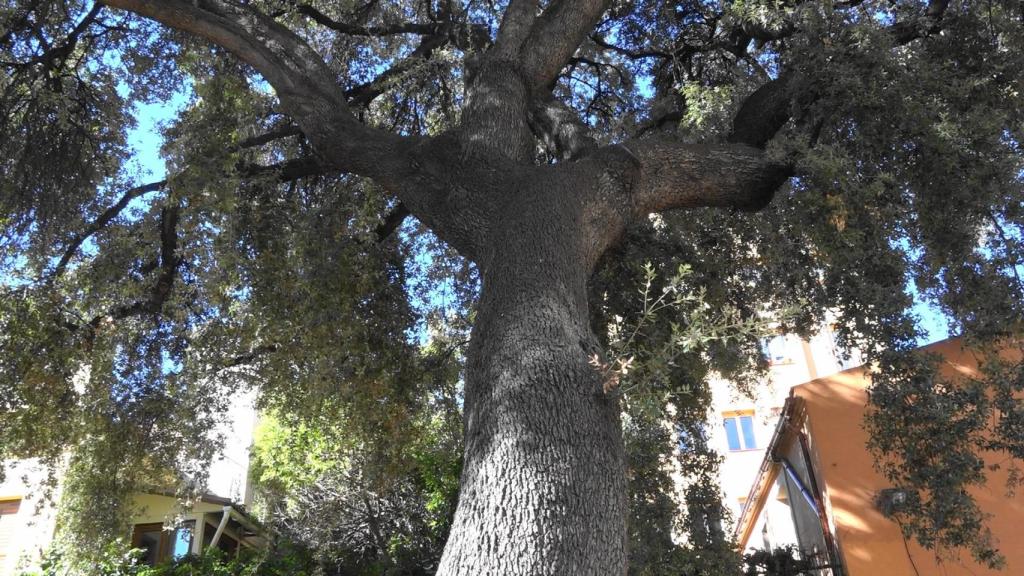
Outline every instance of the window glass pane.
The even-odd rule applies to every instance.
[[[762,352],[771,364],[787,363],[791,360],[788,355],[788,343],[785,335],[778,335],[776,336],[762,340]]]
[[[754,436],[752,417],[750,416],[742,416],[740,419],[740,423],[743,435],[743,443],[745,448],[748,449],[756,448],[756,444]]]
[[[724,423],[729,450],[740,450],[741,448],[738,431],[735,418],[725,418]]]
[[[180,558],[190,553],[191,549],[194,522],[187,522],[175,530],[172,545],[172,558]]]

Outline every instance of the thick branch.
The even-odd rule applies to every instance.
[[[530,111],[529,124],[534,133],[551,155],[562,160],[576,159],[597,147],[597,142],[589,135],[589,129],[581,120],[578,113],[562,102],[552,98],[535,102]]]
[[[178,236],[177,230],[180,214],[179,207],[163,207],[160,216],[160,232],[159,273],[148,297],[132,303],[116,307],[91,319],[86,326],[88,330],[87,340],[91,341],[99,328],[108,323],[136,316],[159,314],[171,294],[181,260],[177,255]]]
[[[286,111],[293,117],[325,162],[343,170],[377,179],[386,185],[396,186],[399,181],[413,174],[405,152],[410,143],[404,138],[363,125],[353,116],[332,72],[317,53],[299,37],[252,7],[219,0],[101,0],[108,5],[129,10],[175,28],[201,36],[226,49],[257,70],[275,89]]]
[[[118,201],[103,212],[83,231],[72,239],[58,263],[54,268],[50,275],[51,280],[58,278],[62,275],[70,261],[87,239],[104,228],[126,208],[131,201],[148,193],[163,189],[166,184],[166,179],[133,188],[127,191]]]
[[[652,137],[628,143],[627,148],[640,161],[640,177],[633,194],[634,217],[641,217],[650,213],[682,208],[713,207],[724,207],[747,211],[760,210],[768,204],[776,191],[792,174],[791,167],[770,162],[761,149],[741,144],[713,145],[684,144],[666,137]]]
[[[476,247],[478,227],[468,226],[467,221],[479,218],[479,209],[471,202],[453,202],[449,195],[451,167],[461,159],[448,137],[426,138],[396,135],[360,123],[353,115],[333,72],[307,43],[277,22],[256,10],[251,4],[216,0],[99,0],[108,5],[127,9],[172,27],[203,37],[229,51],[258,71],[275,89],[285,112],[295,120],[317,154],[316,162],[322,171],[343,171],[371,178],[397,195],[413,213],[439,236],[464,253],[471,254]],[[281,171],[283,179],[317,170],[309,163],[296,166],[296,172]]]
[[[523,46],[522,61],[523,70],[532,81],[533,88],[545,88],[553,85],[563,68],[612,3],[608,0],[552,0],[545,11],[534,24],[527,40]]]
[[[538,0],[510,0],[504,14],[498,33],[497,39],[489,55],[498,60],[512,60],[516,58],[529,34],[536,17],[539,4]]]
[[[733,119],[733,128],[727,138],[729,142],[762,148],[790,120],[791,106],[790,102],[794,76],[790,73],[784,73],[777,78],[766,83],[753,92],[744,102]]]
[[[789,121],[791,112],[791,100],[796,83],[794,75],[790,72],[783,72],[778,78],[767,83],[751,94],[741,106],[733,121],[733,129],[727,138],[729,142],[746,144],[751,146],[762,147]],[[941,28],[941,22],[950,0],[931,0],[923,18],[893,24],[888,29],[896,46],[907,44],[912,41],[938,32]],[[806,98],[815,99],[814,94],[801,94]]]

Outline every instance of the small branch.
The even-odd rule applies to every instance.
[[[301,130],[298,126],[292,125],[287,125],[283,127],[264,134],[248,138],[241,141],[235,147],[240,150],[258,147],[271,142],[277,140],[293,136],[297,136],[302,134]]]
[[[438,33],[442,25],[435,23],[400,23],[383,26],[363,26],[336,21],[310,5],[304,4],[297,7],[299,13],[308,17],[321,25],[344,34],[355,36],[380,37],[405,34],[433,35]]]
[[[160,181],[151,183],[130,189],[113,205],[108,208],[81,233],[74,238],[68,246],[60,260],[48,277],[51,281],[56,279],[62,275],[70,261],[84,243],[90,237],[104,228],[126,208],[131,201],[148,193],[163,189],[167,183],[165,179]]]
[[[401,60],[369,82],[351,88],[345,91],[345,95],[349,100],[350,105],[366,107],[376,98],[388,90],[392,82],[426,61],[434,50],[443,46],[449,41],[446,37],[438,36],[428,36],[423,38],[418,47],[407,57]]]
[[[326,27],[350,36],[381,37],[406,34],[445,38],[450,41],[457,47],[463,50],[484,48],[490,41],[489,32],[486,26],[475,24],[465,24],[454,22],[403,23],[379,26],[366,26],[339,22],[327,16],[312,6],[303,5],[298,7],[298,12]]]
[[[221,369],[228,369],[250,364],[262,356],[276,351],[281,347],[276,344],[265,344],[256,347],[248,352],[238,355],[225,362]]]
[[[74,50],[77,45],[80,38],[84,32],[98,17],[103,7],[100,3],[96,3],[86,15],[74,28],[68,35],[63,44],[47,49],[44,53],[29,61],[25,66],[30,66],[36,64],[41,63],[46,70],[51,69],[55,63],[68,57]]]
[[[1024,283],[1018,270],[1020,264],[1017,259],[1010,256],[1012,248],[1015,244],[1010,238],[1008,234],[993,211],[989,208],[986,212],[989,219],[1003,244],[1003,247],[1007,254],[1009,261],[1009,267],[1016,281],[1018,295],[1024,298]]]
[[[0,46],[7,45],[19,30],[29,23],[29,17],[36,9],[42,0],[34,0],[29,6],[25,8],[21,15],[15,20],[8,25],[8,28],[3,35],[0,35]]]
[[[915,19],[904,22],[897,22],[890,27],[890,31],[893,35],[897,45],[906,44],[916,39],[937,33],[941,30],[941,23],[949,4],[949,0],[930,0],[923,19]]]
[[[289,182],[306,177],[322,175],[330,171],[322,165],[316,157],[306,156],[270,165],[246,164],[238,166],[238,173],[244,177],[253,178],[265,177],[276,174],[279,182]]]
[[[672,53],[659,50],[632,50],[621,47],[608,42],[598,34],[594,34],[589,37],[597,46],[616,53],[632,60],[637,60],[651,58],[657,58],[670,60],[674,57]]]

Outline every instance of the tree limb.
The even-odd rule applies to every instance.
[[[21,14],[15,19],[7,24],[5,32],[0,37],[0,46],[8,44],[23,27],[29,23],[29,18],[33,12],[37,9],[42,0],[34,0],[22,10]]]
[[[449,42],[446,36],[425,36],[415,50],[408,56],[399,61],[372,80],[364,84],[353,87],[344,92],[351,105],[366,107],[376,98],[385,92],[393,81],[425,62],[434,50]]]
[[[248,178],[256,178],[272,176],[276,176],[279,183],[289,182],[307,177],[322,175],[332,172],[331,168],[323,165],[318,159],[312,156],[306,156],[280,162],[272,165],[242,164],[237,167],[239,175]]]
[[[240,150],[258,147],[271,142],[288,137],[302,135],[302,131],[298,126],[292,125],[287,125],[263,134],[245,139],[239,142],[235,147]]]
[[[671,59],[674,57],[672,53],[660,50],[651,49],[645,50],[632,50],[624,48],[608,42],[604,38],[597,34],[593,34],[589,37],[596,45],[604,49],[609,50],[632,60],[638,60],[650,58]]]
[[[177,255],[178,238],[177,228],[181,211],[177,206],[163,207],[160,216],[160,240],[159,263],[160,272],[148,298],[116,307],[92,318],[85,326],[88,331],[86,335],[87,346],[91,346],[92,341],[101,327],[105,324],[135,316],[156,315],[162,311],[164,305],[171,295],[181,260]]]
[[[81,247],[88,239],[108,225],[127,207],[130,202],[146,194],[161,190],[167,186],[167,180],[161,180],[132,188],[125,192],[118,201],[106,209],[80,233],[71,240],[60,259],[48,276],[50,281],[55,280],[65,273],[66,268]],[[311,176],[324,174],[330,172],[314,157],[304,157],[266,166],[251,164],[239,166],[239,171],[244,177],[259,177],[277,173],[280,182],[288,182]],[[295,127],[288,127],[243,141],[237,146],[241,148],[254,147],[281,137],[302,133]]]
[[[85,30],[97,19],[102,9],[102,5],[98,4],[94,4],[90,10],[85,16],[72,30],[62,44],[49,48],[42,54],[28,62],[27,65],[42,64],[44,69],[48,70],[60,61],[66,58],[73,52]]]
[[[627,143],[626,147],[640,163],[640,177],[633,191],[634,218],[672,209],[706,207],[724,207],[747,211],[758,211],[768,204],[776,191],[792,174],[792,167],[769,161],[762,150],[744,144],[704,145],[685,144],[667,137],[651,137]]]
[[[135,187],[127,191],[118,201],[103,212],[83,231],[72,239],[61,258],[48,277],[51,281],[61,277],[70,261],[87,239],[104,228],[126,208],[131,201],[146,194],[163,189],[167,183],[165,179],[157,182]]]
[[[301,5],[297,8],[298,12],[309,17],[321,25],[347,35],[355,36],[380,37],[408,34],[446,38],[459,48],[463,50],[483,48],[489,40],[489,32],[485,26],[474,24],[462,24],[454,22],[438,22],[416,23],[408,22],[379,26],[365,26],[340,22],[329,17],[310,5]]]
[[[503,16],[498,32],[497,39],[489,52],[489,56],[500,60],[511,60],[516,58],[529,34],[536,17],[539,4],[538,0],[510,0]]]
[[[790,119],[792,88],[794,84],[794,77],[792,73],[785,72],[777,78],[766,83],[753,92],[742,104],[733,119],[733,127],[727,138],[728,142],[763,148]]]
[[[597,148],[597,142],[589,135],[589,129],[580,118],[578,113],[567,105],[553,98],[535,101],[530,111],[529,122],[531,129],[552,156],[562,160],[570,160],[575,159]]]
[[[227,360],[221,367],[222,370],[227,369],[234,368],[250,364],[262,356],[275,352],[281,347],[276,344],[264,344],[257,346],[248,352],[236,356]]]
[[[319,153],[323,155],[322,161],[343,170],[373,178],[388,186],[397,186],[402,178],[412,177],[414,171],[407,159],[408,139],[366,126],[354,117],[331,71],[316,51],[291,31],[250,6],[222,0],[100,0],[106,5],[126,9],[164,24],[202,37],[224,48],[257,70],[273,87],[289,115],[293,117]]]
[[[523,47],[521,58],[523,71],[532,81],[532,89],[546,88],[553,85],[562,69],[597,23],[611,4],[610,0],[552,0],[541,16],[537,18]]]
[[[930,0],[923,17],[893,24],[890,28],[890,32],[893,36],[896,44],[901,45],[906,44],[916,39],[937,33],[941,30],[941,23],[949,4],[949,0]]]
[[[440,25],[435,23],[400,23],[382,26],[364,26],[346,23],[335,20],[324,14],[313,6],[303,3],[296,8],[297,12],[308,17],[323,26],[347,35],[377,37],[405,34],[411,34],[430,35],[437,34]]]
[[[729,142],[746,144],[750,146],[763,147],[791,118],[791,100],[796,83],[794,73],[785,70],[775,79],[761,86],[744,101],[734,118],[732,130],[727,138]],[[888,28],[895,45],[899,46],[938,32],[941,28],[941,23],[950,0],[931,0],[923,17],[895,23]],[[815,99],[814,94],[803,94],[804,97]]]

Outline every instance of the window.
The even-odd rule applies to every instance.
[[[165,530],[162,523],[139,524],[134,526],[132,538],[132,547],[143,549],[142,562],[147,565],[154,566],[166,560],[179,558],[191,552],[194,525],[194,521],[185,521],[173,530]]]
[[[729,450],[734,451],[749,450],[757,448],[753,427],[753,410],[724,413],[724,426]]]
[[[21,501],[19,498],[14,500],[4,500],[0,501],[0,567],[3,564],[7,554],[14,551],[9,550],[14,541],[15,529],[15,517],[19,510]]]
[[[788,364],[794,361],[789,351],[787,335],[780,334],[773,337],[762,340],[762,352],[767,360],[772,365]]]

